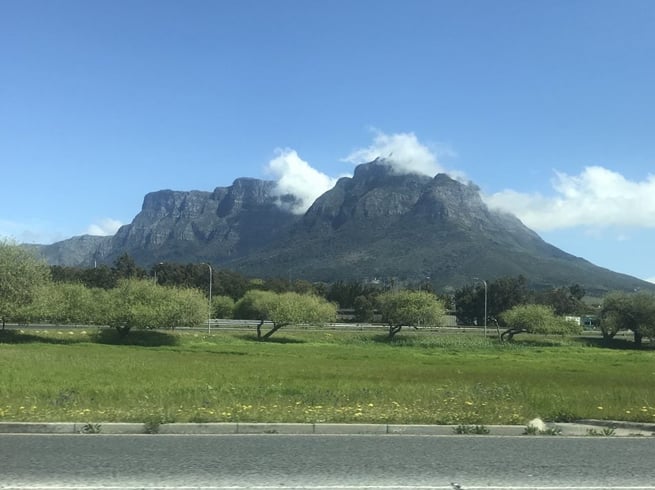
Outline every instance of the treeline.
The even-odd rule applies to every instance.
[[[110,325],[124,335],[134,328],[171,328],[200,325],[211,318],[238,318],[259,320],[258,338],[267,338],[284,325],[308,323],[327,323],[335,320],[337,308],[352,310],[357,322],[369,322],[376,314],[389,328],[389,337],[393,337],[402,327],[438,326],[445,313],[455,314],[461,324],[495,326],[501,339],[510,339],[517,333],[575,333],[562,320],[564,316],[594,315],[605,338],[610,340],[621,330],[631,330],[639,346],[644,338],[655,338],[655,296],[648,293],[614,293],[607,296],[601,305],[590,306],[582,302],[586,292],[578,285],[538,291],[529,289],[525,277],[501,278],[488,282],[477,280],[459,289],[439,294],[433,292],[428,282],[401,285],[393,282],[358,282],[312,283],[302,280],[248,278],[230,270],[216,270],[207,264],[160,263],[147,270],[140,268],[128,254],[119,257],[111,267],[85,268],[48,266],[17,245],[0,242],[0,316],[3,327],[6,321],[23,322],[46,320],[54,323]],[[274,326],[267,332],[260,331],[266,321]]]
[[[434,293],[428,281],[401,284],[392,281],[382,282],[337,281],[333,283],[311,282],[302,279],[272,278],[250,278],[231,270],[210,268],[207,264],[184,264],[164,262],[147,269],[140,268],[129,255],[125,254],[116,260],[112,267],[104,265],[94,268],[51,266],[52,281],[83,284],[87,287],[109,289],[115,288],[119,280],[130,278],[150,279],[158,285],[194,288],[204,292],[208,297],[211,273],[212,294],[216,299],[215,317],[230,317],[229,300],[220,299],[225,296],[236,302],[252,289],[282,293],[314,294],[336,304],[339,308],[353,311],[355,321],[364,322],[372,320],[376,308],[376,298],[385,291],[402,289],[432,291],[443,303],[446,309],[456,315],[460,323],[467,325],[483,324],[485,315],[485,288],[483,282],[474,280],[460,289],[454,289],[447,293]],[[499,318],[500,313],[520,304],[539,304],[551,307],[557,315],[594,315],[598,310],[584,303],[585,290],[576,284],[570,286],[537,291],[530,288],[526,278],[520,276],[500,278],[487,283],[487,320]]]

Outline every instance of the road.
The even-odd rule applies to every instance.
[[[556,437],[542,436],[504,437],[480,436],[334,435],[330,436],[244,435],[214,436],[144,435],[130,436],[108,435],[0,435],[0,489],[121,488],[235,489],[240,488],[278,489],[308,488],[313,489],[452,489],[450,482],[458,482],[463,489],[537,489],[655,489],[655,441],[651,438]]]

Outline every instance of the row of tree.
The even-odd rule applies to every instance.
[[[393,337],[404,327],[439,326],[447,310],[456,312],[460,320],[470,324],[483,322],[485,310],[498,327],[498,335],[508,340],[520,332],[560,334],[575,333],[580,326],[562,319],[563,314],[581,312],[586,308],[582,302],[584,290],[577,285],[537,293],[529,291],[525,278],[502,278],[490,283],[469,285],[449,295],[438,296],[427,290],[388,290],[376,284],[336,283],[331,285],[294,281],[248,279],[233,271],[216,271],[204,264],[175,265],[159,264],[150,276],[125,255],[117,260],[113,268],[89,269],[49,267],[18,246],[0,241],[0,317],[4,326],[6,321],[27,322],[36,319],[61,323],[109,325],[126,335],[132,328],[170,328],[199,325],[208,318],[238,318],[258,320],[258,338],[265,339],[287,324],[320,324],[335,321],[338,307],[352,307],[358,321],[368,321],[376,312],[389,329],[389,337]],[[620,330],[632,330],[638,345],[646,338],[655,338],[655,296],[647,293],[614,293],[607,296],[600,311],[601,329],[605,338],[610,339]],[[203,291],[208,283],[208,272],[217,286],[210,305]],[[267,321],[273,326],[266,333],[260,329]]]
[[[152,281],[139,279],[121,279],[115,288],[107,290],[99,288],[88,288],[82,284],[62,283],[50,283],[41,287],[34,301],[22,309],[26,313],[21,320],[27,322],[38,319],[57,324],[107,325],[114,328],[123,336],[133,329],[158,328],[174,328],[188,326],[197,326],[208,319],[209,307],[207,301],[202,292],[192,288],[162,287],[155,285]]]
[[[57,268],[52,270],[44,263],[19,246],[0,241],[0,315],[3,330],[7,321],[22,323],[45,321],[58,324],[106,325],[114,328],[122,335],[127,335],[132,329],[192,327],[199,326],[211,317],[233,317],[236,313],[241,318],[259,320],[258,337],[265,340],[285,325],[306,323],[317,324],[335,321],[337,306],[312,293],[301,294],[293,292],[278,293],[270,291],[244,289],[244,294],[235,302],[231,296],[214,295],[210,304],[201,289],[191,286],[167,285],[143,276],[127,256],[121,257],[111,271],[92,275],[86,270],[82,275],[70,274],[73,269]],[[105,277],[100,287],[90,287],[81,277]],[[261,326],[267,321],[274,325],[269,332],[262,334]],[[194,274],[189,274],[188,279],[192,279]]]

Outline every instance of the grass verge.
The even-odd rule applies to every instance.
[[[337,422],[486,425],[495,424],[522,424],[535,417],[558,421],[592,418],[655,422],[655,351],[605,349],[568,339],[529,337],[511,344],[500,344],[474,335],[427,332],[402,332],[393,344],[371,334],[351,332],[286,332],[268,342],[255,342],[251,334],[241,332],[191,333],[133,332],[123,342],[110,331],[63,329],[0,333],[0,421],[187,422]]]

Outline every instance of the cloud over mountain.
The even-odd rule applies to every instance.
[[[438,161],[436,155],[426,146],[420,142],[414,133],[397,133],[389,135],[376,130],[372,144],[367,147],[356,149],[342,160],[356,165],[372,161],[378,158],[383,158],[389,162],[396,173],[401,174],[413,173],[431,176],[446,171]]]
[[[303,214],[319,196],[334,186],[336,179],[329,176],[315,169],[307,162],[301,159],[295,149],[276,149],[277,156],[268,163],[266,171],[273,176],[276,181],[275,193],[280,197],[290,194],[297,199],[291,204],[281,201],[281,205],[289,207],[290,211],[296,214]]]
[[[434,151],[419,141],[413,132],[388,134],[374,129],[374,138],[369,146],[355,150],[341,160],[356,165],[373,161],[379,158],[386,160],[395,172],[400,175],[413,173],[432,177],[439,173],[446,173],[459,180],[466,180],[462,172],[447,170],[441,165]],[[339,177],[350,176],[342,174],[337,177],[329,176],[316,169],[300,157],[296,151],[290,148],[277,149],[275,157],[266,165],[265,170],[276,182],[275,192],[280,198],[280,205],[297,214],[303,214],[319,196],[333,187]],[[289,202],[281,198],[286,195],[295,196],[295,201]],[[443,153],[453,153],[447,150]]]
[[[655,175],[648,175],[643,181],[630,181],[617,172],[598,166],[591,166],[586,168],[578,175],[572,175],[556,172],[552,184],[555,195],[549,197],[538,194],[528,194],[510,190],[506,190],[486,196],[485,200],[489,206],[506,210],[515,214],[528,226],[538,231],[545,231],[575,227],[598,228],[625,227],[655,227]]]
[[[105,218],[96,223],[92,224],[86,229],[86,234],[97,236],[105,236],[114,235],[116,232],[123,224],[121,221],[110,218]]]

